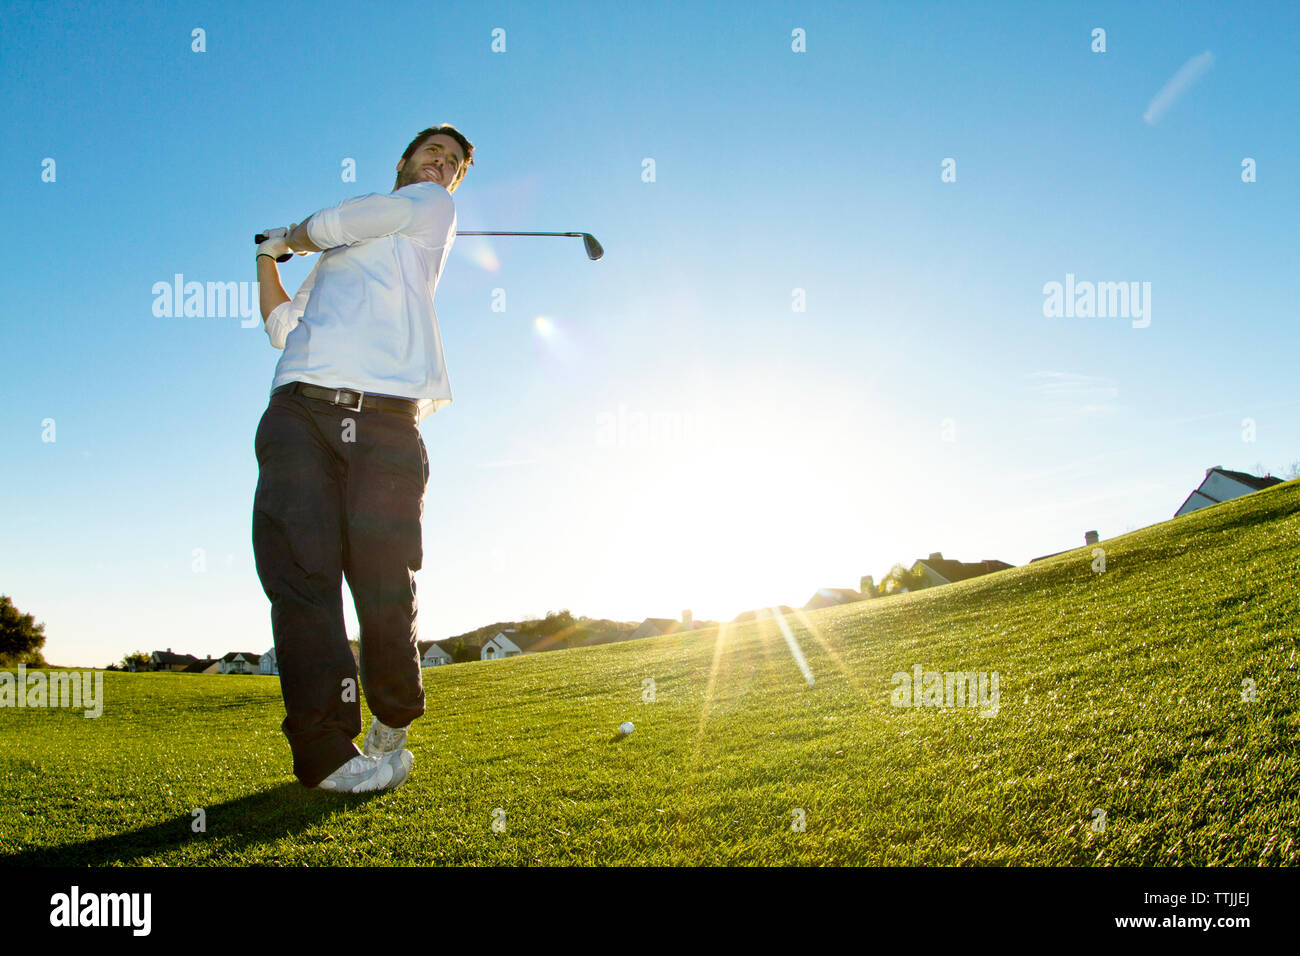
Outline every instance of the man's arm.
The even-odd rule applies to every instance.
[[[345,245],[349,246],[399,233],[410,235],[432,235],[451,228],[455,213],[450,194],[439,185],[426,183],[415,184],[389,194],[371,194],[347,199],[335,206],[319,210],[292,233],[289,245],[295,251],[326,250]]]
[[[258,255],[256,261],[260,306],[264,324],[274,309],[282,303],[290,301],[290,298],[282,284],[276,260],[268,255]]]
[[[286,240],[287,244],[292,251],[299,254],[325,251],[311,240],[308,231],[308,224],[313,217],[309,217],[297,225],[290,233]]]
[[[302,255],[323,251],[307,238],[306,222],[293,224],[285,236],[268,240],[258,247],[256,262],[259,287],[259,303],[265,323],[275,309],[283,303],[291,300],[282,284],[278,269],[277,258],[285,249]],[[314,278],[314,270],[308,279]],[[276,235],[283,230],[275,230]]]
[[[313,289],[316,276],[321,260],[318,260],[292,299],[288,297],[281,284],[277,266],[274,259],[259,255],[258,262],[260,298],[264,321],[264,327],[272,346],[278,349],[284,349],[287,343],[287,337],[299,324]],[[266,259],[267,266],[261,264],[262,259]]]
[[[431,217],[449,230],[456,214],[449,194],[442,188],[437,207],[418,207],[414,198],[392,194],[374,194],[345,200],[336,206],[320,210],[291,228],[281,247],[299,254],[324,251],[342,245],[350,245],[404,231],[418,220],[426,229]],[[291,300],[281,282],[275,258],[258,255],[257,262],[260,306],[265,324],[274,311],[286,302],[295,301],[293,311],[300,316],[314,278],[314,270],[295,299]]]

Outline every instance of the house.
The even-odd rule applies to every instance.
[[[986,559],[979,562],[963,562],[944,558],[941,552],[934,552],[926,559],[918,560],[911,569],[913,573],[922,572],[926,579],[926,587],[938,586],[1012,568],[1014,566],[998,560]]]
[[[633,640],[648,637],[660,636],[676,632],[683,629],[683,623],[672,619],[646,618],[636,629],[627,636],[626,640]]]
[[[193,673],[214,674],[219,672],[220,659],[216,658],[204,658],[196,659],[196,660],[184,669],[184,673]]]
[[[524,633],[512,628],[508,628],[498,633],[480,648],[480,660],[487,660],[566,649],[574,645],[569,642],[571,635],[567,633],[552,634],[548,635]]]
[[[634,629],[629,632],[625,631],[612,637],[611,642],[631,640],[661,636],[689,631],[705,626],[694,621],[692,609],[684,609],[680,621],[662,618],[646,618]]]
[[[258,672],[264,675],[278,675],[278,662],[274,646],[271,649],[261,655],[258,664]]]
[[[1282,483],[1282,479],[1270,475],[1261,477],[1224,469],[1219,465],[1207,469],[1203,480],[1199,487],[1192,492],[1176,512],[1175,517]]]
[[[230,652],[221,659],[218,672],[224,674],[255,674],[259,672],[260,655],[246,652]]]
[[[508,628],[503,631],[499,632],[490,640],[483,645],[480,651],[480,660],[488,660],[517,656],[526,652],[520,643],[528,643],[514,628]]]
[[[579,646],[596,646],[624,641],[629,638],[630,631],[594,631],[585,635]]]
[[[1085,532],[1085,547],[1095,545],[1099,542],[1098,532],[1094,530]],[[1032,558],[1030,563],[1043,560],[1057,555],[1066,553],[1066,550]],[[1066,549],[1070,551],[1075,549]]]
[[[739,614],[733,619],[733,623],[741,623],[757,619],[771,617],[774,611],[783,617],[787,617],[796,613],[793,609],[786,605],[782,605],[776,608],[764,608],[743,612]]]
[[[155,671],[162,671],[179,672],[184,671],[197,660],[193,655],[187,654],[180,655],[172,653],[171,647],[163,651],[156,651],[151,653],[149,664],[147,669]]]
[[[421,667],[439,666],[453,663],[453,655],[437,642],[428,642],[428,646],[423,652],[421,659]]]
[[[422,667],[437,666],[456,662],[457,646],[463,644],[464,650],[462,660],[480,660],[484,637],[484,632],[472,632],[466,635],[460,635],[436,641],[418,641],[417,645]]]
[[[826,607],[859,601],[867,599],[868,595],[851,589],[823,588],[818,590],[804,606],[805,610],[813,610]]]

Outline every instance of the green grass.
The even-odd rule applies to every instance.
[[[0,709],[0,862],[10,865],[369,864],[850,864],[1271,865],[1296,863],[1300,776],[1298,757],[1300,482],[1290,483],[1105,542],[1106,572],[1094,573],[1090,548],[944,588],[801,614],[788,622],[817,680],[808,687],[773,622],[425,671],[428,712],[410,733],[417,766],[409,784],[394,793],[352,797],[305,790],[291,778],[277,678],[108,673],[104,715],[92,721],[66,710]],[[918,664],[929,670],[998,671],[1001,711],[988,719],[972,709],[892,708],[891,675]],[[191,810],[205,808],[207,832],[191,831]],[[1093,833],[1094,808],[1106,811],[1105,831]],[[655,681],[656,701],[641,701],[646,677]],[[1245,678],[1255,681],[1257,700],[1241,700]],[[637,724],[630,738],[613,733],[624,719]],[[791,829],[797,807],[804,811],[806,830]],[[491,828],[496,810],[504,811],[504,831]]]

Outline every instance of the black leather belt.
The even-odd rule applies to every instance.
[[[322,401],[353,411],[372,410],[385,411],[418,420],[419,407],[416,402],[392,397],[371,395],[352,389],[333,389],[300,382],[294,382],[272,390],[272,396],[284,394],[299,394],[306,398]]]

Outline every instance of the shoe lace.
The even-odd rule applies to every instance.
[[[395,744],[401,740],[405,732],[403,728],[393,728],[376,721],[375,726],[375,739],[381,748],[386,749],[391,749]]]
[[[372,762],[373,758],[368,758],[363,754],[359,754],[350,759],[346,765],[340,769],[344,775],[357,775],[373,770],[374,766]]]

